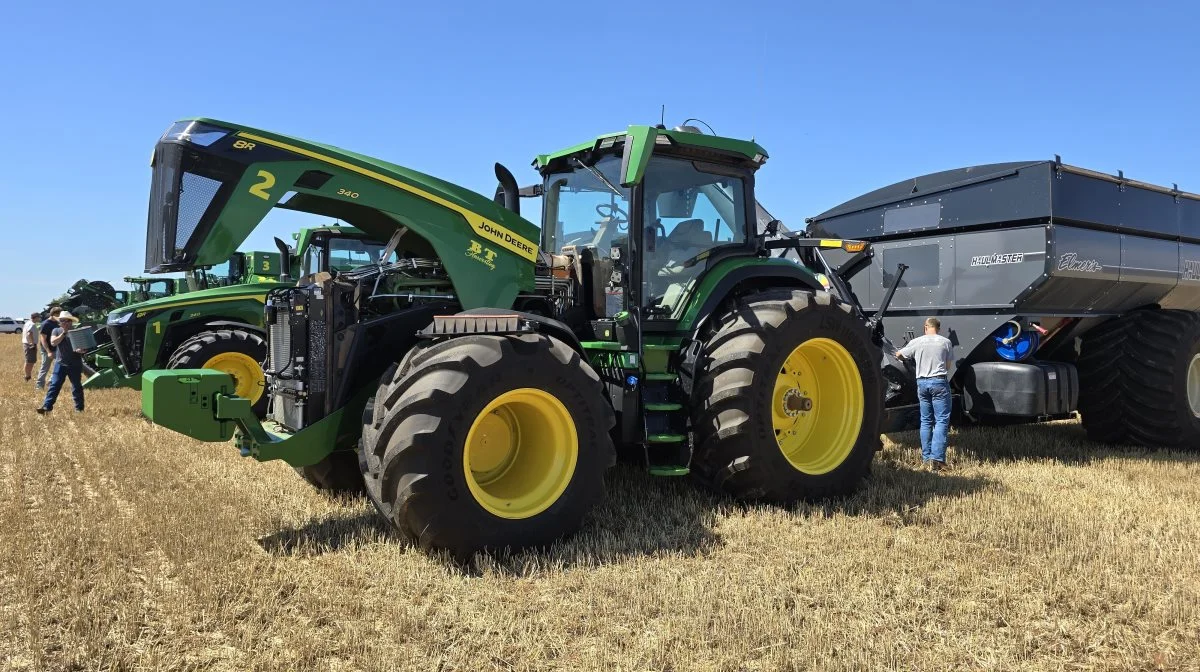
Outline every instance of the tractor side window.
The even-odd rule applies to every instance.
[[[651,314],[662,316],[671,315],[681,306],[705,267],[709,254],[717,247],[742,244],[746,241],[746,198],[744,181],[737,177],[705,173],[689,161],[656,157],[651,160],[645,178],[646,192],[645,205],[643,293]]]

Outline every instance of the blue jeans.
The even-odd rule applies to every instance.
[[[71,381],[73,398],[76,410],[80,411],[84,410],[84,395],[81,377],[82,365],[66,365],[60,361],[56,361],[42,408],[51,411],[66,380]]]
[[[923,378],[917,380],[921,418],[920,437],[922,449],[922,459],[945,462],[947,438],[952,406],[952,395],[949,382],[942,378]]]

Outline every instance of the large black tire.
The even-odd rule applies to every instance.
[[[881,447],[880,430],[884,414],[880,348],[874,344],[866,324],[854,317],[850,307],[825,292],[771,290],[743,297],[710,328],[697,368],[693,408],[694,444],[693,473],[710,487],[739,498],[780,502],[842,496],[852,493],[869,472],[871,461]],[[830,359],[839,359],[846,384],[826,391],[832,394],[849,387],[856,375],[861,386],[861,414],[839,411],[835,404],[822,404],[818,394],[812,394],[812,422],[824,422],[818,414],[826,411],[838,419],[825,427],[838,427],[857,422],[857,434],[840,435],[822,465],[801,470],[785,453],[778,435],[787,443],[786,430],[777,431],[773,419],[773,406],[784,398],[779,412],[795,416],[799,411],[785,400],[794,390],[775,388],[789,359],[799,347],[829,347],[815,338],[832,341],[854,360],[852,364],[834,349]],[[805,450],[811,445],[819,454],[822,449],[816,439],[801,439]]]
[[[1196,376],[1200,376],[1200,365],[1196,361],[1200,356],[1200,313],[1177,310],[1144,310],[1127,315],[1129,334],[1123,356],[1118,361],[1126,423],[1129,439],[1143,446],[1200,450],[1200,408],[1194,409],[1190,404],[1197,403]],[[1189,401],[1189,381],[1193,387]]]
[[[334,494],[357,495],[364,491],[363,477],[359,465],[359,457],[356,451],[341,450],[332,453],[314,465],[293,468],[298,474],[317,489]]]
[[[604,472],[615,463],[615,452],[609,433],[616,420],[598,376],[576,351],[553,337],[532,334],[519,336],[471,335],[417,347],[385,375],[376,394],[365,410],[360,456],[368,497],[397,530],[426,549],[446,549],[461,560],[482,549],[542,547],[579,529],[589,511],[604,497]],[[504,517],[489,510],[468,482],[465,453],[469,430],[487,417],[483,412],[495,399],[519,389],[533,389],[550,395],[566,409],[578,440],[577,460],[563,491],[545,509],[522,518]]]
[[[1108,321],[1087,332],[1083,338],[1077,363],[1080,382],[1079,409],[1083,426],[1090,440],[1107,443],[1121,443],[1129,441],[1123,397],[1121,368],[1115,364],[1122,358],[1129,335],[1129,320],[1122,318]]]
[[[244,355],[256,364],[258,370],[250,372],[251,379],[240,385],[239,393],[250,389],[259,391],[259,396],[251,407],[258,418],[264,418],[268,409],[269,396],[262,367],[267,355],[267,347],[265,341],[258,334],[240,329],[221,329],[202,332],[186,340],[176,348],[168,360],[167,368],[172,369],[205,368],[205,364],[219,355],[227,354]],[[235,382],[241,382],[239,376],[243,371],[225,370],[236,378]]]

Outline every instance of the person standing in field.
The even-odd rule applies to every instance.
[[[62,309],[58,306],[52,306],[48,312],[48,318],[42,321],[39,331],[39,341],[41,348],[42,360],[36,382],[37,389],[44,389],[47,375],[50,370],[54,357],[55,349],[49,342],[54,329],[58,328],[57,316],[61,313]]]
[[[913,339],[894,354],[899,358],[913,360],[915,364],[921,417],[920,434],[923,464],[933,471],[940,471],[946,467],[946,449],[952,405],[952,394],[948,379],[949,366],[953,359],[953,346],[950,340],[940,335],[940,320],[931,317],[924,322],[924,335]]]
[[[24,381],[30,381],[32,372],[34,365],[37,361],[38,341],[38,331],[37,324],[40,320],[40,313],[34,312],[24,324],[22,330],[22,342],[24,354]]]
[[[81,376],[83,365],[82,354],[87,350],[73,348],[69,336],[76,320],[69,312],[61,311],[58,316],[59,326],[52,331],[50,342],[56,349],[57,358],[44,401],[36,410],[40,415],[51,411],[64,383],[69,380],[72,386],[72,393],[76,412],[84,412],[84,395]]]

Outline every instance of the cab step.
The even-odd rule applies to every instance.
[[[687,441],[688,437],[682,434],[677,434],[661,433],[659,434],[651,434],[647,436],[647,442],[651,444],[659,444],[682,443]]]
[[[646,403],[644,406],[645,410],[649,411],[666,412],[681,410],[683,409],[683,405],[678,403],[672,403],[668,402],[666,403]]]
[[[644,377],[646,381],[669,382],[676,382],[680,379],[677,373],[647,373]]]
[[[686,476],[691,472],[688,466],[668,465],[658,465],[649,467],[648,471],[650,475],[654,476],[669,477],[677,477]]]

